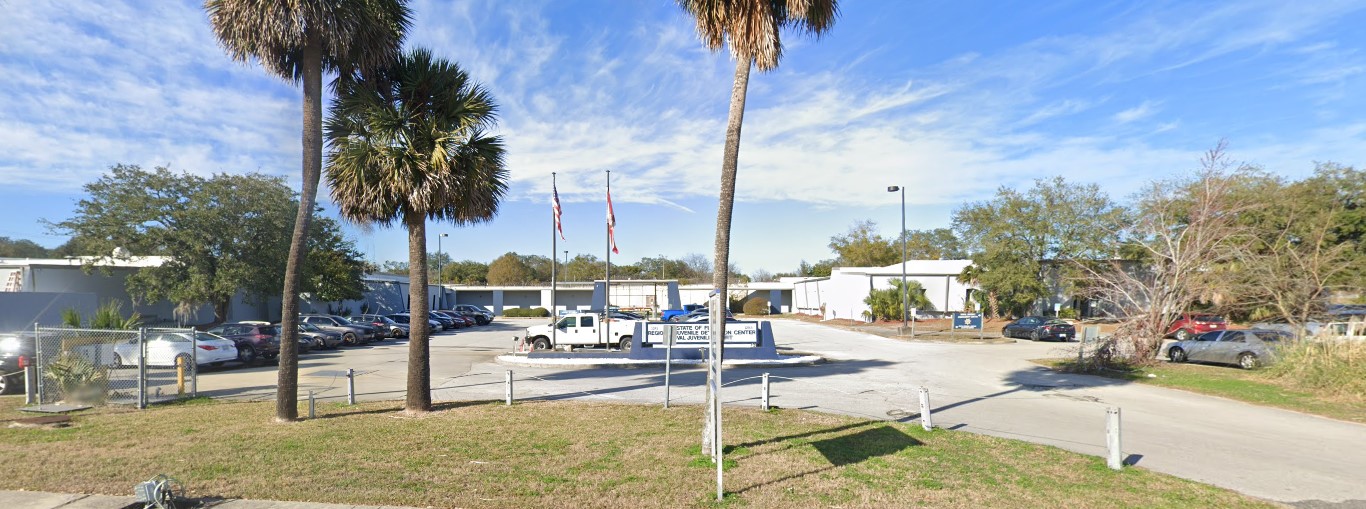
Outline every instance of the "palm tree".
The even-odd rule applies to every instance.
[[[247,62],[254,59],[272,74],[303,87],[302,186],[283,285],[281,320],[282,333],[278,375],[276,421],[297,420],[297,322],[300,278],[321,169],[322,143],[322,73],[336,71],[346,74],[358,70],[368,70],[391,62],[401,48],[403,36],[410,23],[410,12],[403,0],[207,0],[204,4],[217,40],[233,60]]]
[[[428,50],[418,49],[400,57],[393,66],[371,75],[341,76],[325,130],[330,153],[325,176],[342,216],[358,223],[376,223],[387,227],[399,222],[408,230],[411,326],[405,410],[412,414],[431,410],[426,241],[426,219],[448,220],[461,225],[492,220],[507,186],[508,172],[504,165],[504,148],[500,137],[486,134],[496,122],[496,107],[490,95],[454,63],[433,57]]]
[[[713,287],[724,304],[728,296],[729,248],[741,129],[751,66],[757,67],[761,72],[776,69],[782,54],[781,29],[793,29],[818,37],[832,27],[838,15],[838,0],[677,0],[680,6],[695,19],[697,31],[705,46],[714,51],[728,46],[736,64],[726,133],[714,249]],[[713,304],[709,319],[712,346],[720,350],[725,326],[723,310]],[[710,435],[704,432],[704,450],[710,450]],[[708,429],[712,420],[712,405],[708,405]]]

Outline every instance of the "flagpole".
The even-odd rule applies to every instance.
[[[552,346],[557,344],[557,328],[558,315],[556,311],[557,307],[557,280],[556,275],[557,255],[557,231],[559,228],[559,206],[556,185],[556,172],[552,172],[552,191],[553,195],[552,218],[552,246],[551,257],[552,265],[551,278],[552,282],[551,329],[552,336],[551,341]]]
[[[606,170],[607,183],[606,187],[607,191],[609,215],[608,221],[606,227],[607,232],[606,253],[605,281],[604,292],[604,313],[602,321],[604,326],[604,332],[607,343],[604,349],[610,349],[611,338],[610,327],[611,322],[610,303],[610,280],[611,266],[610,262],[611,254],[612,230],[611,217],[612,213],[610,199],[610,170]]]

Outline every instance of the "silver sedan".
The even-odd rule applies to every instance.
[[[1234,364],[1245,369],[1252,369],[1274,360],[1275,350],[1279,344],[1289,340],[1290,336],[1282,331],[1263,329],[1251,329],[1247,330],[1223,330],[1206,332],[1188,340],[1174,343],[1166,351],[1171,362],[1203,362],[1227,364]]]

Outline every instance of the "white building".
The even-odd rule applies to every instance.
[[[839,318],[861,320],[871,308],[863,302],[871,290],[892,288],[891,280],[898,280],[902,277],[903,263],[882,267],[842,267],[833,269],[829,278],[783,278],[783,282],[791,284],[791,301],[797,313],[820,316],[824,319]],[[963,311],[973,287],[956,280],[963,269],[972,264],[971,260],[911,260],[904,263],[906,280],[920,283],[933,309],[917,310],[921,314],[939,314]]]

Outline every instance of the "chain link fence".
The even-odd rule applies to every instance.
[[[193,329],[157,329],[115,330],[34,327],[34,368],[37,404],[102,405],[110,404],[131,405],[143,408],[152,403],[196,396],[200,344]]]

